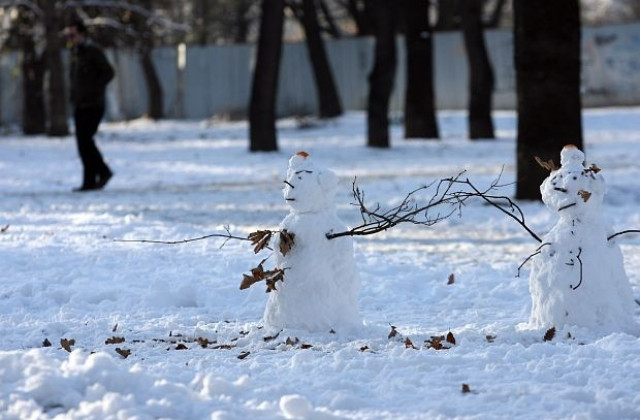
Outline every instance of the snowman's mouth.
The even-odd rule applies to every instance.
[[[566,209],[577,205],[577,203],[576,202],[572,202],[572,203],[564,205],[558,208],[558,212],[562,211]]]
[[[565,193],[569,192],[568,191],[567,189],[558,187],[554,187],[554,190],[557,191]]]
[[[287,198],[289,197],[285,198],[286,201],[295,201],[295,198]]]

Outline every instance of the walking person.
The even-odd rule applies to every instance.
[[[73,106],[75,130],[78,151],[83,167],[83,179],[82,186],[73,190],[78,192],[102,189],[112,177],[113,173],[105,162],[95,143],[94,137],[105,111],[105,88],[114,76],[114,71],[105,56],[102,50],[87,37],[87,28],[81,21],[77,21],[67,28],[67,37],[71,47],[70,86],[70,98]]]

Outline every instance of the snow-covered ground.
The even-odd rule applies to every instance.
[[[309,333],[295,329],[268,336],[261,321],[267,298],[263,283],[239,291],[241,276],[268,254],[255,255],[249,242],[211,239],[176,245],[119,242],[123,239],[177,240],[229,230],[240,236],[259,229],[275,229],[289,211],[281,193],[289,156],[305,149],[319,165],[333,169],[340,178],[336,200],[340,218],[352,226],[361,220],[350,193],[354,176],[369,202],[391,207],[417,186],[464,171],[475,184],[486,187],[503,170],[502,183],[514,181],[515,119],[513,113],[495,113],[499,140],[471,142],[465,139],[466,123],[463,113],[440,113],[442,142],[404,141],[396,125],[390,151],[365,148],[364,115],[356,112],[324,125],[299,130],[294,121],[279,122],[280,152],[249,154],[246,123],[213,124],[171,121],[102,124],[99,145],[116,175],[103,192],[71,193],[82,179],[73,139],[30,138],[11,136],[0,137],[0,418],[5,419],[247,419],[305,418],[310,419],[430,419],[447,418],[512,419],[517,418],[640,419],[640,340],[637,336],[566,327],[544,342],[544,332],[519,328],[528,320],[531,306],[528,282],[530,263],[516,276],[519,266],[539,245],[517,223],[478,201],[469,202],[462,213],[429,228],[405,224],[380,234],[355,239],[355,257],[362,284],[358,303],[365,326],[354,333]],[[640,228],[640,108],[584,111],[586,161],[597,163],[608,185],[602,210],[616,231]],[[619,240],[635,298],[640,300],[640,235],[626,235]],[[558,218],[541,203],[520,203],[530,227],[543,236]],[[432,338],[451,332],[457,343],[439,351],[431,347]],[[501,193],[511,196],[514,186],[505,186]],[[640,306],[635,307],[635,320],[640,322]]]

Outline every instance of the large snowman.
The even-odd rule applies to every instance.
[[[606,332],[638,332],[633,320],[634,300],[632,291],[624,269],[623,260],[619,247],[609,237],[613,232],[604,220],[601,207],[605,190],[605,182],[597,167],[593,165],[589,168],[583,167],[584,153],[572,145],[567,145],[561,152],[561,168],[552,170],[541,186],[542,200],[559,218],[558,222],[544,238],[533,264],[530,276],[530,290],[532,298],[532,308],[529,324],[535,328],[560,328],[570,325],[602,330]]]
[[[267,328],[289,328],[320,332],[352,330],[362,324],[358,308],[358,295],[360,283],[353,255],[353,244],[351,238],[343,237],[330,240],[325,235],[331,231],[346,231],[346,226],[337,216],[334,201],[337,185],[337,176],[331,171],[314,165],[307,153],[300,152],[290,158],[285,182],[284,197],[291,210],[279,227],[294,235],[294,243],[290,250],[283,256],[277,239],[274,247],[277,267],[284,270],[284,280],[277,283],[276,289],[270,292],[264,315],[264,321]]]

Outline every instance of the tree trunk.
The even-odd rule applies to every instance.
[[[276,104],[278,80],[280,64],[284,18],[284,0],[263,0],[261,5],[262,11],[256,63],[253,74],[252,90],[249,108],[249,125],[250,151],[277,151],[276,114]]]
[[[580,21],[579,0],[545,1],[514,0],[514,38],[518,118],[517,133],[517,180],[516,199],[540,199],[539,186],[548,173],[535,162],[534,157],[538,156],[544,160],[552,159],[557,162],[561,148],[566,144],[571,143],[582,149],[582,134],[580,84]]]
[[[394,2],[386,0],[369,0],[367,4],[372,17],[375,40],[375,50],[374,65],[369,77],[368,120],[368,147],[386,148],[390,147],[389,134],[389,124],[388,113],[390,97],[393,89],[396,67],[396,43],[395,32],[396,6]]]
[[[463,2],[468,0],[436,0],[437,8],[438,12],[437,16],[437,20],[435,28],[436,31],[450,31],[458,29],[459,25],[459,17],[457,14],[457,1]]]
[[[141,54],[142,67],[148,92],[148,116],[154,120],[162,119],[164,116],[163,94],[162,87],[151,57],[151,50],[145,47],[144,47],[140,54]]]
[[[438,139],[439,135],[435,107],[435,95],[433,83],[433,34],[431,25],[429,21],[429,11],[430,3],[423,0],[404,0],[406,27],[405,39],[407,54],[406,73],[407,77],[405,96],[404,122],[405,138],[423,138]]]
[[[494,128],[491,114],[492,108],[492,96],[494,88],[494,78],[493,71],[485,45],[482,18],[482,7],[485,0],[464,0],[460,2],[461,12],[461,23],[469,71],[469,94],[468,117],[469,139],[495,139]]]
[[[58,34],[60,30],[59,19],[54,1],[45,1],[44,6],[46,47],[47,67],[49,75],[49,125],[47,134],[50,136],[65,136],[69,135],[67,120],[68,119],[63,66],[61,54],[61,42]]]
[[[342,114],[342,108],[331,69],[320,32],[320,28],[318,23],[315,4],[315,0],[303,0],[302,5],[302,13],[301,20],[304,28],[308,53],[311,61],[315,80],[317,94],[319,102],[319,114],[320,118],[329,118],[338,116]]]
[[[44,65],[43,58],[38,56],[35,50],[35,44],[33,39],[30,35],[25,35],[22,41],[22,53],[23,97],[22,127],[24,135],[31,135],[42,134],[46,132],[46,118],[44,92]]]

